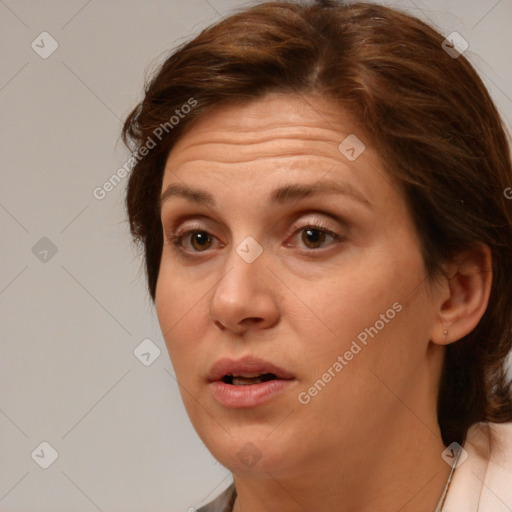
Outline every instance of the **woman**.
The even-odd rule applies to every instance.
[[[464,56],[460,38],[446,39],[418,19],[387,7],[322,0],[305,5],[294,2],[261,3],[213,25],[173,53],[148,83],[144,99],[127,119],[122,133],[136,160],[129,182],[126,201],[132,233],[144,248],[148,284],[186,408],[194,428],[215,458],[233,473],[234,484],[201,511],[491,511],[511,509],[512,400],[503,365],[512,343],[512,203],[504,192],[512,183],[510,150],[500,117],[481,81]]]

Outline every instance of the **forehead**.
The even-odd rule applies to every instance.
[[[264,97],[245,104],[228,104],[204,114],[193,125],[178,141],[169,155],[169,160],[175,169],[188,160],[208,157],[209,152],[217,150],[222,151],[221,145],[230,148],[222,156],[222,162],[238,161],[245,156],[249,159],[253,156],[283,156],[295,150],[296,154],[330,156],[338,159],[338,144],[355,129],[355,122],[330,102],[318,97],[305,97],[292,94],[272,93]]]
[[[382,182],[389,182],[377,155],[356,123],[345,113],[331,102],[318,97],[306,97],[289,94],[272,93],[263,98],[241,105],[225,105],[204,114],[182,137],[173,148],[167,159],[162,188],[166,190],[170,184],[199,184],[217,191],[232,190],[254,194],[259,192],[267,194],[269,189],[275,189],[276,184],[287,185],[293,182],[311,183],[320,180],[324,176],[330,180],[341,180],[351,185],[371,202],[377,192],[381,195],[385,188]],[[347,137],[352,140],[365,140],[364,150],[355,148],[362,153],[355,159],[349,159],[340,149]],[[386,190],[387,194],[392,194],[392,190]]]

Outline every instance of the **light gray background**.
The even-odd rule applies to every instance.
[[[213,459],[193,430],[184,411],[162,337],[146,291],[139,260],[129,238],[123,208],[124,181],[102,200],[93,198],[93,189],[103,184],[126,160],[129,154],[119,141],[120,123],[141,96],[145,70],[162,61],[165,52],[243,3],[232,0],[155,0],[151,2],[112,0],[55,0],[51,2],[0,0],[0,43],[2,51],[0,75],[1,162],[0,222],[2,238],[0,286],[1,327],[0,388],[0,512],[143,512],[184,511],[208,501],[230,483],[230,473]],[[459,0],[405,0],[392,3],[432,23],[445,35],[458,30],[471,45],[466,54],[481,73],[510,128],[512,117],[512,91],[511,40],[512,0],[467,1]],[[30,455],[44,441],[50,443],[60,455],[48,469],[42,469]],[[134,355],[133,350],[148,337],[162,352],[150,366],[144,366]],[[58,42],[58,48],[47,60],[40,57],[30,45],[45,30]],[[54,256],[43,243],[35,255],[31,248],[45,236],[58,248]],[[43,446],[33,457],[40,462],[51,455]]]

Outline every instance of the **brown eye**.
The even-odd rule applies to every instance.
[[[192,247],[199,252],[209,248],[212,242],[211,238],[206,231],[193,231],[189,233],[189,238],[191,242]]]
[[[305,228],[303,231],[302,240],[306,247],[313,249],[321,247],[325,241],[326,237],[326,232],[322,230],[315,228]]]

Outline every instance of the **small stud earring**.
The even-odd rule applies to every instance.
[[[444,329],[446,330],[443,330],[443,333],[445,336],[446,337],[448,333],[448,330]]]

